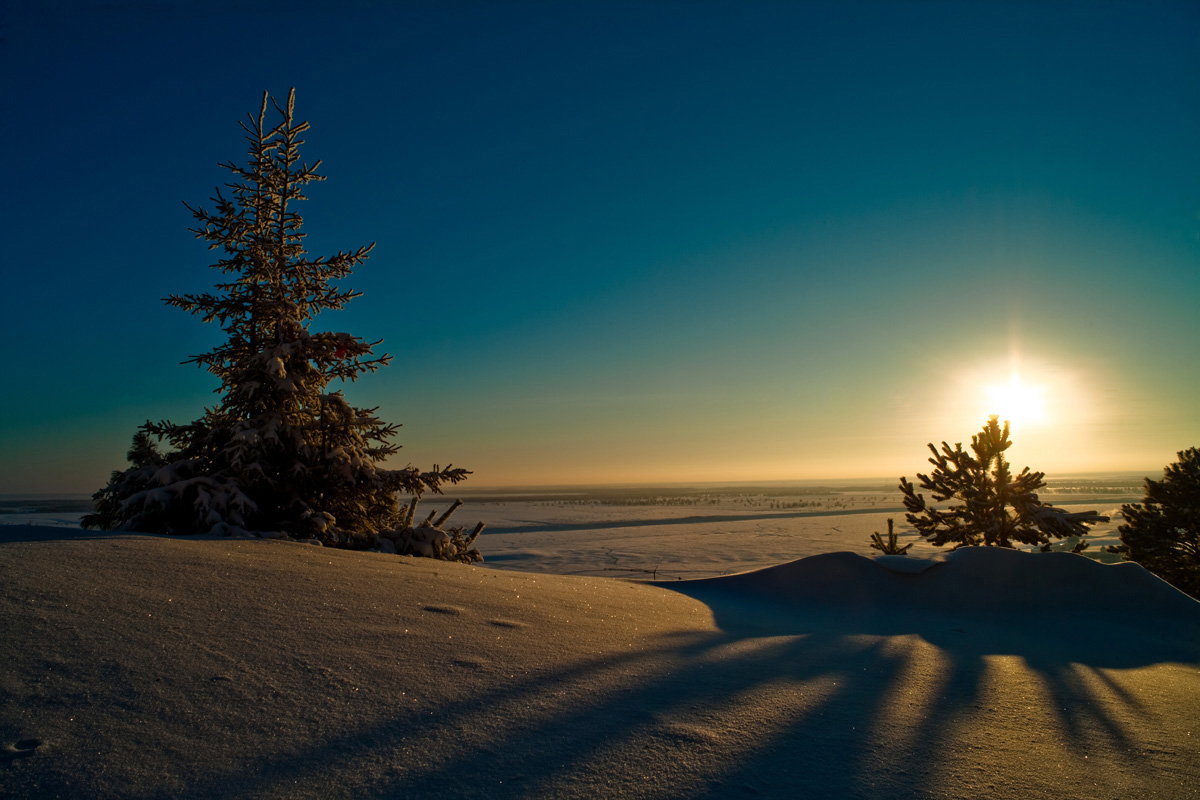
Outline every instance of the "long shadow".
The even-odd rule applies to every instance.
[[[1099,628],[1077,627],[1074,635],[1060,635],[1052,621],[1030,623],[1028,615],[974,614],[902,603],[898,600],[917,578],[899,575],[893,580],[846,586],[842,594],[794,592],[782,602],[777,591],[754,592],[754,581],[723,579],[663,584],[709,605],[718,629],[664,636],[655,646],[578,661],[433,708],[397,709],[385,719],[276,755],[263,754],[251,767],[191,783],[184,797],[277,794],[281,787],[313,785],[334,776],[363,776],[362,763],[375,765],[361,784],[341,787],[354,797],[375,798],[606,796],[723,797],[743,795],[869,798],[945,795],[943,755],[961,743],[961,724],[978,725],[985,690],[991,688],[988,656],[1016,656],[1045,689],[1061,718],[1067,746],[1084,750],[1104,737],[1110,753],[1134,753],[1126,723],[1094,701],[1103,669],[1144,666],[1168,660],[1200,661],[1196,649],[1152,635],[1132,636],[1128,645],[1114,648]],[[1107,689],[1133,715],[1141,712],[1129,694]],[[1020,623],[1046,625],[1043,631],[1020,630]],[[935,657],[936,670],[918,661]],[[891,743],[880,732],[901,736]]]
[[[904,508],[891,508],[851,509],[799,512],[768,512],[737,514],[703,515],[657,519],[640,519],[571,523],[489,526],[482,535],[495,534],[513,534],[575,532],[658,526],[685,525],[783,519],[893,513],[902,513]]]
[[[467,787],[454,785],[456,774],[495,774],[516,757],[525,766],[518,786],[492,796],[623,796],[647,779],[662,781],[658,796],[693,797],[712,790],[720,793],[739,762],[769,739],[770,731],[750,744],[713,723],[712,716],[735,713],[742,699],[765,686],[784,683],[800,685],[823,679],[842,684],[817,704],[817,713],[784,713],[799,720],[799,727],[818,740],[830,740],[839,724],[829,725],[818,710],[839,703],[869,706],[882,701],[881,695],[856,691],[857,673],[889,671],[871,647],[854,648],[824,636],[776,638],[724,657],[721,652],[742,641],[738,636],[716,635],[671,651],[670,669],[658,671],[606,701],[580,706],[523,732],[523,741],[511,741],[489,752],[477,751],[436,771],[407,776],[400,785],[380,788],[377,797],[432,797],[452,786],[454,796]],[[664,748],[698,752],[708,760],[706,765],[689,764],[663,776],[661,763],[651,751]],[[847,796],[838,776],[850,775],[852,769],[835,769],[820,782],[830,796]],[[852,748],[841,748],[837,757],[851,763],[857,756]],[[827,758],[803,771],[829,766]],[[539,754],[553,755],[553,760],[539,760]],[[839,658],[827,657],[835,649]]]
[[[764,683],[788,682],[800,685],[827,677],[840,684],[789,732],[789,737],[817,737],[813,741],[845,740],[833,760],[824,754],[809,764],[791,761],[798,774],[820,777],[815,785],[831,796],[854,797],[853,777],[867,745],[853,734],[846,720],[861,715],[868,718],[886,699],[886,692],[864,691],[862,673],[886,685],[896,667],[873,646],[848,645],[837,636],[787,637],[769,640],[745,653],[720,659],[719,651],[740,641],[739,637],[711,633],[663,643],[662,648],[596,660],[442,708],[427,716],[405,715],[342,735],[286,756],[260,758],[251,771],[190,784],[186,797],[208,797],[230,794],[251,796],[289,785],[303,786],[317,776],[352,769],[366,759],[394,761],[392,775],[352,789],[353,796],[369,798],[584,796],[621,796],[624,785],[641,781],[638,742],[645,740],[667,747],[701,747],[713,756],[714,770],[668,775],[658,796],[687,797],[722,791],[745,750],[725,751],[725,742],[680,734],[674,719],[707,707],[727,705]],[[491,718],[482,735],[456,749],[449,738],[475,726],[494,708],[518,708],[583,684],[607,683],[642,666],[641,679],[618,690],[574,695],[574,702],[534,721],[509,720],[509,729],[498,732]],[[610,764],[625,773],[605,775],[607,791],[588,784],[572,788],[572,781],[592,768]],[[441,761],[425,768],[406,765],[406,756],[427,747],[447,748]],[[838,705],[837,713],[826,715],[820,709]],[[585,781],[600,781],[600,775],[585,775]]]
[[[572,751],[590,741],[603,741],[652,709],[629,702],[629,695],[597,689],[586,700],[536,722],[502,712],[534,707],[543,698],[558,696],[574,684],[599,685],[614,674],[642,670],[654,674],[651,665],[662,660],[690,662],[709,648],[730,640],[720,633],[701,633],[665,641],[660,648],[617,653],[507,684],[498,682],[495,689],[431,710],[424,708],[355,730],[292,753],[257,760],[252,771],[191,784],[185,797],[219,797],[235,786],[238,794],[252,795],[317,775],[384,754],[396,758],[395,776],[379,784],[356,788],[355,797],[426,797],[515,796],[551,773],[546,762],[539,766],[538,756],[550,751],[561,753],[565,742],[572,742]],[[445,741],[446,736],[470,728],[477,719],[499,708],[505,718],[499,727],[489,720],[486,739],[456,744]],[[443,756],[427,768],[406,766],[403,754],[426,747],[443,748]],[[508,785],[481,785],[479,775],[508,775]],[[639,685],[634,695],[645,693],[662,684],[665,675]],[[617,707],[627,708],[628,714],[614,713]],[[528,719],[539,715],[529,711]]]
[[[661,585],[707,603],[720,629],[733,636],[817,635],[820,631],[831,637],[918,637],[934,647],[945,663],[941,678],[923,689],[928,698],[909,737],[920,746],[886,788],[863,787],[856,778],[841,784],[824,775],[807,788],[832,797],[920,796],[940,780],[933,755],[950,743],[949,731],[981,708],[985,686],[993,690],[996,679],[987,679],[990,656],[1016,656],[1025,675],[1038,683],[1049,699],[1042,711],[1058,721],[1057,729],[1071,750],[1086,753],[1099,747],[1132,773],[1138,769],[1137,742],[1125,718],[1148,719],[1143,704],[1109,676],[1105,670],[1139,668],[1167,662],[1200,663],[1200,608],[1163,591],[1164,611],[1183,612],[1160,620],[1134,615],[1125,619],[1089,618],[1068,607],[1051,608],[1034,615],[1028,597],[1014,597],[1009,611],[966,603],[961,607],[931,605],[935,595],[914,591],[925,579],[917,575],[896,575],[886,580],[848,581],[840,595],[824,586],[807,595],[803,588],[782,600],[777,586],[755,586],[756,578],[738,576]],[[740,765],[738,773],[758,782],[752,789],[766,796],[783,796],[797,791],[797,778],[773,768],[807,746],[812,729],[798,725],[764,745]],[[856,703],[862,729],[873,729],[873,721],[884,706],[898,701],[898,662],[875,659],[876,679]],[[833,773],[880,761],[879,738],[862,737],[840,745],[833,761]],[[702,796],[721,797],[725,792],[718,788]],[[863,747],[869,739],[876,748],[874,754]]]

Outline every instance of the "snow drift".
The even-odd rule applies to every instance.
[[[1118,620],[1136,622],[1163,618],[1198,618],[1200,604],[1135,563],[1105,564],[1066,552],[1032,553],[993,547],[964,547],[932,560],[905,556],[884,556],[870,558],[845,551],[814,555],[785,564],[728,576],[660,584],[683,591],[706,589],[766,597],[782,603],[809,604],[820,607],[876,607],[945,609],[966,615],[1014,615],[1081,610]]]

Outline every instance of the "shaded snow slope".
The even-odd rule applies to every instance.
[[[945,553],[940,559],[911,559],[920,569],[907,570],[900,556],[869,558],[849,552],[826,553],[767,568],[726,576],[660,584],[680,590],[704,588],[769,597],[777,601],[826,607],[889,606],[945,610],[968,615],[1014,615],[1083,612],[1138,624],[1164,618],[1174,624],[1200,621],[1200,604],[1135,563],[1105,564],[1068,552],[1031,553],[999,548],[967,547]]]
[[[1026,653],[1069,647],[1071,660],[1128,666],[1164,660],[1200,660],[1200,604],[1134,563],[1106,565],[1072,553],[1029,553],[999,548],[967,547],[927,560],[903,563],[903,557],[870,558],[850,553],[826,553],[759,570],[721,577],[659,584],[709,603],[722,627],[792,633],[829,623],[858,630],[893,633],[976,629],[989,628],[976,645],[995,652]],[[925,567],[916,572],[908,569],[913,562]]]

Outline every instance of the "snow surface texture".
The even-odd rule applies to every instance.
[[[825,553],[758,571],[708,579],[647,584],[594,576],[539,574],[272,542],[125,536],[12,526],[0,539],[0,797],[285,797],[340,798],[525,797],[1170,798],[1194,797],[1200,782],[1200,606],[1133,565],[1103,566],[1077,556],[968,549],[957,551],[919,573],[899,573],[858,554]]]

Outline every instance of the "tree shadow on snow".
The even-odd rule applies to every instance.
[[[903,595],[918,579],[848,584],[841,590],[783,592],[760,577],[756,579],[695,581],[663,584],[708,605],[718,628],[665,635],[654,645],[590,658],[525,676],[490,676],[480,692],[436,707],[398,705],[381,719],[295,750],[259,757],[251,770],[192,783],[187,796],[276,794],[344,775],[338,786],[346,795],[366,798],[507,797],[724,797],[741,795],[864,798],[945,795],[965,763],[995,758],[988,780],[1056,780],[1053,772],[1023,758],[1039,735],[1060,752],[1102,752],[1115,769],[1138,771],[1137,739],[1128,721],[1145,711],[1105,670],[1145,667],[1167,661],[1200,661],[1195,645],[1148,626],[1141,630],[1065,611],[1031,615],[1017,600],[1012,614],[990,607],[931,608]],[[987,734],[1004,725],[1010,752],[999,751]]]

